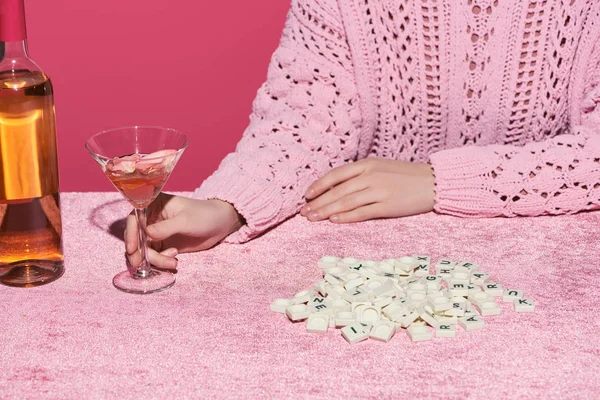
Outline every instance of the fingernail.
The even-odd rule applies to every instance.
[[[177,249],[173,248],[169,249],[168,249],[161,253],[164,255],[170,257],[174,257],[178,255],[178,253]]]
[[[308,213],[307,217],[310,221],[311,220],[317,219],[318,215],[316,212],[311,212],[309,213]]]
[[[338,215],[334,215],[330,217],[330,221],[333,222],[337,222],[341,219],[340,218]]]
[[[310,206],[306,205],[302,207],[300,211],[301,215],[305,216],[307,213],[311,211],[311,210]]]
[[[311,198],[311,197],[314,193],[314,190],[312,189],[308,189],[310,190],[307,190],[304,196],[304,197]]]
[[[170,259],[172,260],[168,260],[168,265],[172,268],[176,268],[178,263],[178,260],[176,259]]]

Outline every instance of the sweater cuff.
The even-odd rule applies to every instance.
[[[275,184],[264,179],[259,181],[240,168],[232,162],[223,165],[202,183],[200,187],[194,191],[192,197],[203,200],[218,199],[232,204],[236,210],[245,220],[246,224],[237,231],[230,234],[223,241],[229,243],[243,243],[260,234],[278,222],[277,216],[282,206],[281,194]]]
[[[493,191],[492,186],[492,172],[500,163],[498,156],[494,152],[484,151],[479,147],[466,147],[436,152],[430,156],[430,163],[434,172],[435,188],[434,212],[465,217],[491,217],[501,215],[498,211],[502,209],[503,203]]]

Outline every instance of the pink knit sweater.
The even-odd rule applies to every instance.
[[[293,0],[279,47],[273,55],[266,83],[261,87],[254,102],[249,125],[234,153],[229,154],[195,193],[195,198],[218,198],[232,203],[248,224],[226,239],[231,242],[244,242],[298,212],[307,186],[334,167],[368,156],[432,163],[436,183],[435,211],[464,217],[529,216],[572,213],[600,208],[600,107],[596,110],[600,97],[600,1],[588,0]]]

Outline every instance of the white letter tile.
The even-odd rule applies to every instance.
[[[329,315],[319,314],[312,314],[308,317],[306,326],[307,332],[312,333],[326,333],[328,329],[329,325]]]
[[[514,302],[514,308],[516,312],[533,312],[534,310],[534,303],[532,299],[528,299],[525,298],[521,299],[515,299]]]

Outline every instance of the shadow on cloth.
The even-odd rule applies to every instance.
[[[93,226],[114,236],[124,242],[124,232],[126,225],[126,219],[132,208],[130,204],[125,199],[119,199],[108,202],[93,209],[88,220]],[[120,215],[122,218],[116,220]]]

